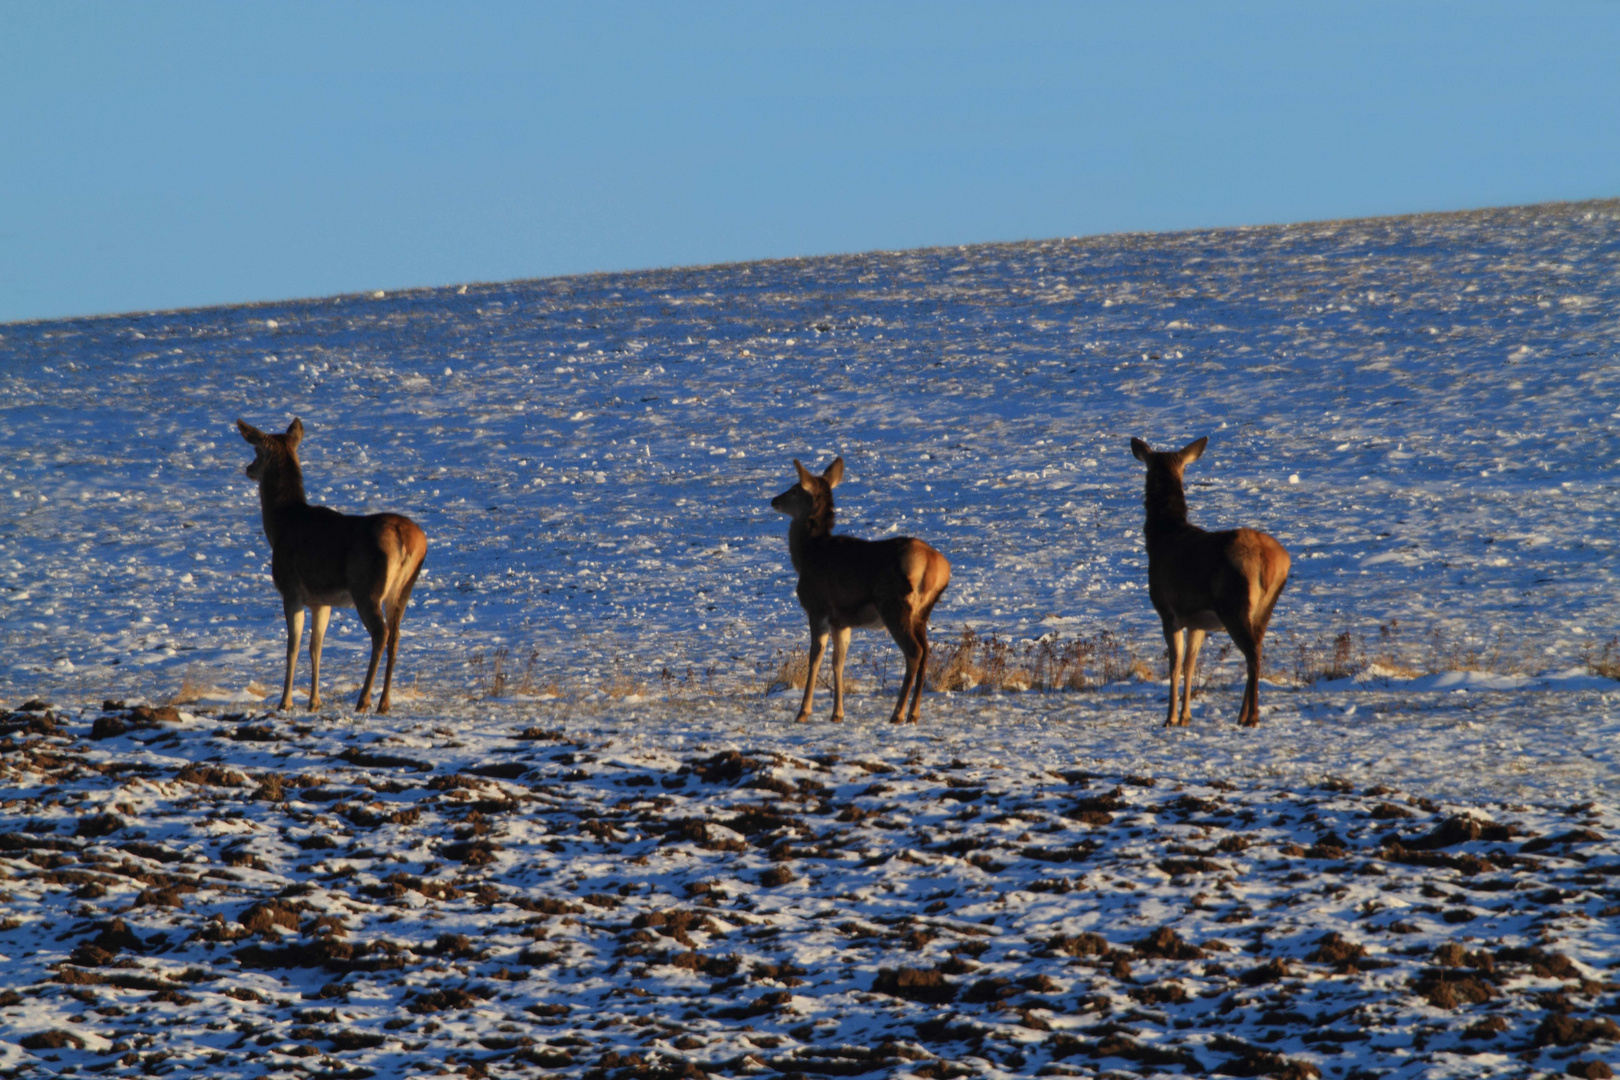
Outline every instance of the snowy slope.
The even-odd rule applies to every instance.
[[[1601,202],[1302,226],[984,246],[601,276],[0,327],[0,698],[54,706],[1,719],[7,819],[0,836],[7,899],[0,1041],[65,1030],[87,1045],[9,1047],[0,1067],[153,1069],[156,1053],[219,1074],[401,1075],[452,1053],[480,1068],[678,1076],[682,1070],[983,1075],[1319,1068],[1327,1075],[1547,1075],[1614,1050],[1598,1020],[1614,1013],[1615,800],[1620,684],[1588,674],[1581,658],[1614,637],[1620,463],[1620,202]],[[1266,528],[1294,554],[1294,572],[1275,619],[1261,729],[1234,730],[1239,665],[1207,651],[1215,676],[1187,731],[1161,730],[1163,684],[1135,681],[1060,693],[925,695],[923,725],[897,734],[884,725],[898,666],[880,636],[857,637],[849,725],[789,725],[797,695],[763,692],[805,636],[773,495],[792,482],[791,460],[846,459],[840,529],[924,536],[953,560],[953,583],[935,615],[936,642],[970,629],[1023,644],[1111,632],[1151,665],[1163,644],[1146,597],[1136,436],[1166,448],[1207,433],[1212,443],[1187,478],[1194,522]],[[323,716],[264,717],[263,696],[280,688],[283,630],[236,416],[277,431],[297,414],[311,499],[350,512],[401,510],[426,528],[430,556],[406,619],[395,718],[353,718],[340,704],[359,682],[368,644],[351,611],[333,619]],[[1294,686],[1295,656],[1343,634],[1379,666],[1347,678]],[[685,943],[646,921],[707,897],[727,913]],[[185,690],[188,711],[140,721],[102,699],[161,702]],[[888,994],[898,967],[939,972],[955,989]],[[1313,958],[1327,930],[1366,947],[1367,966]],[[1484,987],[1482,1000],[1435,1004],[1437,969]],[[1165,957],[1147,936],[1168,925],[1207,956]],[[1085,930],[1122,955],[1063,952],[1049,940]],[[1085,801],[1118,788],[1112,821],[1085,818]],[[1471,839],[1446,823],[1462,813],[1501,826]],[[730,751],[749,759],[736,776],[701,778]],[[748,966],[788,961],[803,986]],[[340,917],[349,958],[322,943]],[[489,701],[498,649],[510,679]]]
[[[1535,671],[1568,669],[1585,645],[1615,636],[1614,496],[1620,437],[1618,206],[1597,203],[1305,226],[991,246],[564,279],[251,307],[7,326],[0,330],[5,676],[19,691],[173,692],[187,668],[228,688],[276,681],[281,624],[235,417],[277,429],[301,415],[311,498],[353,512],[395,508],[417,517],[431,538],[428,570],[407,623],[407,667],[431,694],[455,689],[468,654],[498,644],[540,652],[565,687],[608,678],[614,657],[638,679],[688,665],[736,680],[800,636],[780,521],[766,502],[792,480],[790,459],[848,461],[841,527],[861,534],[920,533],[949,554],[957,570],[937,622],[1011,636],[1112,627],[1155,648],[1142,571],[1139,465],[1128,454],[1129,435],[1167,446],[1209,433],[1211,449],[1189,474],[1194,521],[1255,524],[1275,533],[1296,557],[1277,629],[1307,639],[1397,622],[1415,646],[1430,636],[1503,649]],[[359,647],[357,620],[339,618],[335,646]]]

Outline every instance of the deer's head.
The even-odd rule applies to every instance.
[[[772,508],[788,515],[795,521],[806,521],[816,523],[824,519],[830,530],[833,507],[832,489],[843,479],[845,465],[839,456],[818,476],[807,469],[795,458],[794,464],[799,482],[774,498],[771,503]]]
[[[296,467],[298,463],[296,450],[303,436],[304,429],[300,419],[295,418],[283,434],[266,433],[238,418],[237,425],[242,436],[255,450],[255,458],[244,470],[248,478],[258,481],[265,475],[266,468],[288,463]]]
[[[1147,465],[1150,486],[1156,476],[1165,479],[1173,479],[1177,484],[1181,483],[1185,467],[1200,457],[1208,443],[1208,436],[1198,439],[1179,450],[1158,452],[1154,451],[1142,439],[1132,438],[1131,445],[1133,455]]]
[[[1150,521],[1156,516],[1185,519],[1186,509],[1184,500],[1183,475],[1186,466],[1200,457],[1208,442],[1208,437],[1201,437],[1178,451],[1155,452],[1142,439],[1132,438],[1131,443],[1133,455],[1147,465],[1144,503],[1147,507]]]

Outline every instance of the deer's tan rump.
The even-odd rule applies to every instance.
[[[1210,533],[1189,525],[1186,534],[1166,537],[1158,549],[1159,558],[1150,558],[1149,596],[1157,611],[1170,611],[1178,629],[1190,626],[1207,631],[1223,630],[1218,611],[1239,608],[1268,617],[1287,580],[1292,561],[1279,542],[1263,532],[1247,528]]]

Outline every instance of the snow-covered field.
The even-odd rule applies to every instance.
[[[7,705],[51,703],[4,719],[0,1067],[50,1072],[369,1075],[433,1072],[920,1074],[1536,1075],[1615,1057],[1620,869],[1614,789],[1620,686],[1583,664],[1614,638],[1620,434],[1620,202],[1301,226],[987,246],[639,273],[0,327],[0,679]],[[1274,624],[1263,727],[1236,731],[1238,663],[1219,661],[1188,731],[1161,730],[1163,684],[1131,680],[1081,692],[927,694],[920,728],[885,725],[899,664],[878,636],[855,650],[849,724],[790,725],[797,694],[766,693],[784,656],[805,645],[780,519],[767,504],[806,465],[845,456],[841,530],[922,535],[953,560],[953,582],[934,617],[936,643],[968,629],[1024,645],[1111,633],[1149,663],[1163,644],[1146,596],[1136,435],[1162,448],[1208,433],[1211,446],[1187,476],[1194,522],[1262,526],[1289,547],[1295,567]],[[331,709],[273,717],[284,635],[236,416],[275,431],[298,415],[310,498],[350,512],[400,510],[423,524],[431,550],[406,621],[394,717],[354,717],[336,704],[358,684],[369,644],[351,611],[335,616],[323,673]],[[1358,677],[1296,686],[1301,647],[1320,657],[1347,633]]]

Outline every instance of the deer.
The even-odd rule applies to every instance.
[[[354,710],[367,712],[380,659],[386,648],[387,661],[377,713],[388,714],[402,617],[427,553],[424,531],[411,519],[398,514],[349,515],[308,503],[297,450],[305,431],[300,419],[295,417],[284,434],[267,434],[238,418],[239,433],[255,449],[255,458],[245,469],[246,476],[258,483],[264,531],[272,550],[271,577],[282,599],[288,635],[284,687],[278,710],[291,709],[295,670],[306,606],[313,615],[310,639],[311,682],[307,708],[313,712],[322,705],[319,688],[321,649],[333,605],[354,605],[373,643],[368,668]]]
[[[815,684],[829,637],[833,646],[833,723],[844,719],[843,672],[852,628],[886,628],[905,658],[905,674],[890,722],[919,722],[921,693],[929,651],[928,623],[931,612],[950,581],[949,560],[924,541],[906,536],[874,541],[834,534],[835,512],[832,490],[843,480],[845,465],[840,455],[818,477],[794,459],[798,482],[771,501],[772,508],[790,517],[788,544],[791,563],[798,576],[796,593],[808,619],[811,641],[804,695],[796,720],[810,721]]]
[[[1287,582],[1291,561],[1284,547],[1270,535],[1248,527],[1210,533],[1189,523],[1183,484],[1184,468],[1201,456],[1208,442],[1207,435],[1176,451],[1154,452],[1143,439],[1131,439],[1132,454],[1146,465],[1144,538],[1148,557],[1149,599],[1161,619],[1170,657],[1170,695],[1166,726],[1188,726],[1197,656],[1208,632],[1225,629],[1244,658],[1247,670],[1246,685],[1238,719],[1239,726],[1259,725],[1258,681],[1261,668],[1263,641],[1276,603]],[[1183,686],[1178,719],[1178,682]]]

